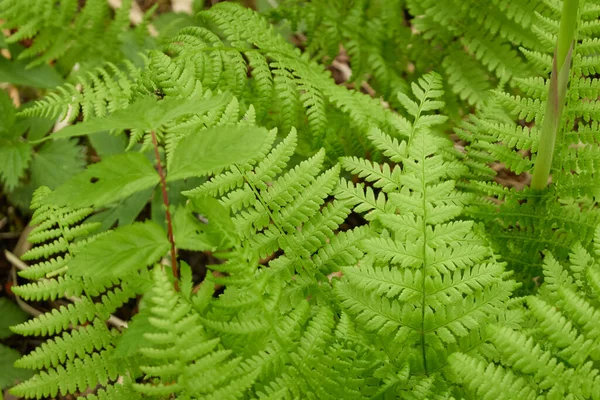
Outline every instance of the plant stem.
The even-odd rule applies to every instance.
[[[547,186],[553,159],[557,135],[560,127],[569,78],[572,53],[575,39],[579,6],[579,0],[564,0],[556,48],[554,56],[545,115],[543,120],[537,157],[534,167],[531,186],[532,189],[541,190]]]
[[[161,188],[163,200],[166,210],[167,230],[168,237],[171,247],[170,251],[172,272],[175,280],[175,290],[179,291],[179,286],[178,282],[179,276],[177,264],[177,252],[174,240],[172,219],[170,211],[169,201],[168,197],[165,173],[161,163],[159,152],[158,144],[155,132],[151,130],[152,141],[157,162],[157,169],[160,179]]]

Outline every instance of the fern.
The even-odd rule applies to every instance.
[[[351,82],[358,85],[369,80],[375,90],[398,109],[403,110],[393,95],[406,89],[405,77],[411,80],[432,69],[438,70],[451,91],[460,101],[447,95],[449,109],[455,117],[465,101],[468,105],[483,106],[492,88],[499,83],[504,84],[514,77],[526,77],[530,68],[518,51],[519,46],[540,50],[540,44],[528,34],[537,11],[547,13],[547,8],[542,1],[527,1],[514,5],[497,0],[484,5],[477,2],[458,2],[410,1],[337,1],[321,2],[289,1],[270,13],[280,19],[287,18],[293,27],[303,26],[307,41],[307,50],[316,57],[327,57],[325,62],[332,62],[340,52],[340,43],[348,56],[352,70]]]
[[[539,153],[541,124],[545,116],[544,106],[547,100],[548,80],[537,77],[515,79],[515,84],[524,92],[524,96],[514,96],[498,91],[493,102],[477,116],[465,123],[456,133],[471,142],[468,151],[473,161],[474,182],[467,186],[488,197],[469,210],[470,214],[486,223],[490,237],[494,238],[499,252],[515,270],[522,271],[522,278],[529,286],[533,285],[531,278],[541,274],[542,251],[549,250],[560,260],[565,260],[575,242],[580,241],[585,247],[591,243],[595,228],[600,220],[595,201],[597,195],[596,164],[597,143],[591,134],[596,116],[585,105],[596,98],[594,76],[582,66],[592,60],[584,48],[594,41],[594,13],[595,5],[586,2],[582,10],[582,18],[576,35],[581,44],[575,45],[569,87],[566,94],[568,101],[561,121],[552,168],[552,184],[544,193],[528,188],[521,190],[503,188],[497,184],[481,181],[494,176],[494,172],[481,164],[499,160],[510,171],[520,175],[532,169]],[[537,15],[535,33],[547,52],[551,51],[559,25],[553,19]],[[536,62],[542,72],[550,70],[552,61],[545,53],[529,51],[524,53]],[[549,2],[553,7],[553,18],[560,17],[560,2]],[[501,201],[499,208],[490,197]],[[523,121],[514,123],[515,117]]]
[[[7,39],[11,43],[17,43],[25,39],[31,39],[33,44],[19,54],[19,58],[29,60],[29,67],[59,60],[59,67],[64,75],[68,75],[77,63],[79,69],[85,70],[99,62],[120,62],[125,55],[121,48],[129,40],[125,35],[129,28],[129,12],[132,2],[128,0],[124,1],[114,14],[106,1],[98,0],[87,1],[80,11],[77,0],[62,0],[57,3],[45,0],[29,0],[25,1],[3,0],[0,4],[0,18],[4,19],[3,29],[19,29]],[[137,42],[143,41],[144,31],[137,34]]]
[[[545,281],[538,294],[524,299],[527,306],[521,313],[524,320],[529,320],[526,329],[516,330],[506,327],[499,328],[495,326],[488,327],[491,342],[496,348],[492,359],[484,360],[458,353],[451,356],[450,363],[457,380],[465,386],[466,392],[479,398],[512,398],[518,392],[520,398],[537,398],[541,395],[545,398],[579,398],[594,399],[600,397],[600,372],[597,367],[599,345],[598,316],[598,291],[599,285],[598,242],[600,238],[600,230],[596,230],[594,242],[594,253],[590,254],[580,245],[576,245],[570,255],[570,265],[565,267],[550,255],[545,260],[543,265]]]
[[[374,2],[354,1],[307,2],[303,1],[287,1],[270,13],[274,17],[281,19],[285,18],[292,22],[294,28],[303,23],[303,31],[307,36],[306,50],[315,58],[324,58],[328,64],[335,59],[340,52],[339,44],[343,45],[351,63],[351,76],[347,77],[348,82],[358,87],[368,81],[378,93],[382,95],[389,101],[394,101],[393,94],[406,89],[406,84],[401,75],[406,72],[402,65],[408,65],[407,55],[408,49],[404,43],[410,40],[410,32],[403,22],[402,1],[378,1]]]
[[[85,237],[98,225],[81,221],[91,213],[92,209],[71,209],[52,205],[48,200],[51,193],[48,188],[40,188],[35,193],[32,207],[35,211],[32,222],[39,225],[31,232],[30,239],[36,245],[23,256],[28,260],[43,260],[23,271],[20,275],[37,281],[14,288],[15,293],[25,298],[50,299],[65,295],[71,298],[74,303],[41,315],[34,319],[13,327],[14,331],[22,335],[60,335],[18,362],[23,368],[43,370],[30,379],[13,388],[14,393],[28,398],[44,396],[54,396],[59,392],[64,394],[84,390],[97,384],[107,384],[126,371],[124,364],[118,365],[110,361],[118,332],[108,332],[105,324],[111,313],[135,295],[135,291],[124,282],[120,288],[110,288],[121,280],[93,281],[87,278],[75,278],[65,275],[75,254],[93,243],[94,237]],[[90,296],[101,296],[96,303]],[[75,337],[83,341],[75,344]],[[81,327],[90,321],[90,326]],[[74,298],[83,295],[87,297]]]
[[[287,131],[295,126],[301,134],[305,154],[318,149],[323,145],[331,149],[338,148],[347,141],[328,134],[328,122],[337,112],[346,115],[344,130],[348,132],[356,130],[361,138],[359,151],[363,153],[371,148],[364,136],[369,126],[374,124],[383,128],[390,127],[396,117],[380,106],[379,102],[336,85],[322,66],[310,60],[273,31],[267,21],[251,11],[230,3],[223,3],[201,13],[199,17],[211,30],[204,27],[189,27],[183,29],[171,39],[165,52],[154,50],[149,53],[144,68],[138,68],[129,63],[123,70],[109,64],[78,78],[81,89],[69,84],[59,87],[57,91],[24,111],[22,115],[75,119],[82,111],[84,120],[104,116],[157,93],[161,98],[198,96],[208,98],[216,91],[229,91],[236,97],[243,113],[253,104],[258,117],[273,116],[262,122],[268,126],[278,126]],[[133,132],[134,143],[141,138],[137,132]]]
[[[14,395],[25,398],[78,397],[93,399],[391,399],[600,398],[598,306],[600,243],[596,180],[597,18],[600,14],[596,0],[583,1],[577,24],[577,0],[568,0],[562,14],[559,0],[490,3],[411,1],[282,1],[265,16],[229,1],[202,8],[197,19],[162,14],[152,21],[157,38],[145,38],[153,9],[133,33],[128,21],[129,1],[113,14],[104,2],[0,1],[0,14],[11,31],[8,41],[30,46],[19,55],[33,64],[52,64],[69,79],[52,93],[16,111],[8,96],[0,97],[2,157],[0,179],[14,193],[37,185],[39,165],[72,170],[70,179],[61,174],[33,194],[30,248],[13,293],[43,312],[11,328],[15,334],[43,337],[42,343],[15,363],[33,376],[11,389]],[[539,172],[531,188],[509,188],[500,184],[502,173],[526,174],[554,149],[545,138],[561,123],[549,187],[539,186]],[[574,31],[573,65],[562,118],[560,101],[570,63],[554,62],[549,54],[557,41],[556,59],[569,60],[569,42],[556,20],[568,16]],[[90,164],[81,172],[67,156],[86,145]],[[338,68],[346,55],[352,75],[336,83],[328,70]],[[66,126],[47,136],[55,119],[65,120]],[[92,52],[105,32],[105,51]],[[458,122],[457,136],[448,137],[448,127]],[[291,23],[294,44],[290,43],[285,21]],[[80,73],[70,73],[76,62],[83,66]],[[57,154],[40,163],[45,151]],[[27,90],[22,98],[43,94]]]
[[[420,2],[408,0],[407,4],[411,13],[416,16],[415,25],[421,35],[419,42],[430,40],[436,45],[444,48],[441,59],[431,59],[434,55],[430,52],[423,54],[421,59],[417,58],[418,62],[431,62],[442,66],[445,76],[453,91],[470,104],[482,105],[486,99],[488,89],[495,87],[489,81],[490,75],[502,83],[513,77],[522,77],[527,75],[528,67],[525,61],[518,53],[515,46],[523,46],[535,50],[540,49],[539,43],[528,33],[536,12],[547,12],[544,3],[539,1],[525,1],[515,4],[499,1],[492,1],[484,5],[474,2],[446,2],[442,3],[430,1]],[[470,11],[476,9],[476,14]]]
[[[231,351],[216,348],[220,340],[207,338],[198,317],[193,311],[192,304],[180,298],[165,274],[159,267],[153,272],[154,280],[150,322],[154,330],[144,334],[152,347],[144,347],[140,349],[141,354],[148,360],[148,364],[141,365],[141,369],[150,381],[144,384],[133,384],[135,389],[145,395],[162,397],[173,394],[180,398],[238,398],[249,388],[256,373],[245,376],[235,377],[234,373],[241,359],[231,357]],[[160,379],[158,384],[153,383],[151,377],[156,377]]]
[[[378,234],[362,243],[366,255],[359,265],[342,269],[345,278],[335,287],[342,306],[354,319],[367,340],[377,337],[389,363],[408,366],[411,373],[421,378],[438,375],[447,365],[447,356],[461,348],[473,350],[484,343],[486,321],[496,321],[515,284],[504,279],[503,266],[496,261],[486,243],[470,221],[455,221],[470,197],[455,190],[453,179],[464,173],[464,168],[436,153],[439,148],[447,145],[444,140],[430,134],[431,127],[444,119],[422,114],[421,110],[437,110],[442,104],[436,99],[443,95],[439,75],[428,74],[412,87],[418,103],[404,96],[404,102],[411,105],[409,111],[415,115],[409,139],[400,146],[380,131],[372,130],[370,138],[396,165],[392,173],[388,167],[351,158],[344,159],[343,166],[362,176],[374,189],[364,184],[341,184],[337,197],[351,200],[372,224]]]

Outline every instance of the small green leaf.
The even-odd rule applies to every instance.
[[[13,367],[13,363],[22,356],[15,350],[0,344],[0,390],[13,385],[19,381],[24,381],[33,375],[33,371],[30,371],[23,369]]]
[[[91,165],[84,171],[78,174],[55,190],[51,195],[51,200],[57,204],[74,207],[101,206],[123,199],[135,193],[152,187],[158,184],[160,178],[151,163],[142,153],[126,153],[105,158],[101,162]],[[77,192],[77,196],[72,195]]]
[[[101,236],[84,247],[76,253],[69,265],[69,274],[75,276],[98,277],[102,278],[126,275],[159,261],[161,257],[165,255],[169,249],[170,245],[166,235],[162,228],[153,222],[148,221],[143,223],[135,223],[131,225],[120,227]]]
[[[17,131],[21,134],[27,133],[27,137],[28,141],[36,141],[45,136],[50,132],[53,127],[55,122],[52,119],[40,117],[22,117],[17,119],[16,124],[18,127]]]
[[[192,272],[191,268],[185,261],[181,260],[180,262],[180,266],[179,270],[180,274],[180,292],[186,300],[190,300],[191,295],[193,287]]]
[[[101,224],[99,231],[105,231],[111,228],[116,223],[120,226],[124,226],[133,223],[151,197],[153,189],[152,188],[137,192],[126,198],[122,199],[114,204],[110,204],[107,209],[101,211],[91,216],[87,221],[90,222],[97,222]]]
[[[192,114],[201,114],[226,104],[232,96],[228,94],[222,94],[206,99],[196,97],[188,98],[173,98],[158,100],[154,97],[144,98],[121,110],[116,111],[107,117],[91,119],[85,122],[69,126],[53,134],[51,138],[61,138],[87,135],[95,132],[109,130],[140,129],[146,131],[155,130],[166,123],[185,115]]]
[[[175,149],[167,169],[168,173],[167,180],[176,180],[207,175],[236,163],[243,163],[256,156],[263,146],[268,131],[264,128],[259,127],[230,125],[211,128],[189,135],[180,140]]]
[[[29,318],[28,314],[23,311],[12,301],[7,298],[0,298],[0,339],[4,339],[14,334],[8,327],[19,324],[25,321]]]
[[[12,100],[6,91],[0,89],[0,137],[10,138],[19,137],[21,132],[16,132],[13,128],[16,118],[16,110],[12,101]]]
[[[90,135],[89,140],[97,154],[102,157],[123,153],[125,152],[127,145],[127,140],[125,136],[122,132],[117,135],[112,134],[107,131],[101,131]]]

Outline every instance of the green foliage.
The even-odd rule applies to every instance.
[[[450,363],[457,380],[465,385],[467,392],[480,398],[511,399],[517,392],[522,399],[534,399],[541,395],[549,399],[583,398],[595,399],[600,397],[600,372],[598,365],[600,345],[598,323],[600,315],[599,293],[600,285],[600,230],[596,230],[593,255],[577,244],[570,255],[570,264],[567,268],[548,254],[543,266],[545,281],[538,295],[524,298],[527,309],[520,309],[518,318],[528,322],[526,330],[520,331],[505,327],[489,326],[490,341],[494,346],[494,350],[487,359],[479,359],[465,354],[457,353],[451,356]]]
[[[308,154],[324,145],[327,149],[336,150],[356,145],[362,154],[371,148],[364,136],[371,125],[390,127],[396,117],[380,106],[379,102],[336,85],[322,66],[300,54],[299,50],[274,33],[271,25],[252,11],[230,3],[222,3],[198,15],[204,26],[210,26],[212,30],[202,27],[186,27],[172,38],[164,51],[151,51],[148,55],[145,68],[141,69],[129,64],[122,70],[110,64],[78,78],[79,90],[73,83],[60,86],[57,91],[23,112],[23,115],[75,119],[81,110],[85,121],[121,110],[114,118],[126,116],[131,103],[138,113],[157,100],[146,98],[158,92],[166,103],[171,98],[180,99],[170,104],[179,104],[182,98],[211,97],[214,90],[231,92],[237,97],[238,105],[244,113],[252,104],[259,121],[268,127],[279,126],[286,131],[295,126],[301,134],[303,153]],[[73,127],[67,129],[64,135],[90,132],[94,125],[88,125],[88,129]],[[334,119],[345,126],[331,126],[327,122]],[[134,134],[131,139],[136,141],[142,138]],[[344,132],[344,137],[339,137],[338,132]]]
[[[349,58],[352,71],[349,81],[358,86],[368,81],[379,95],[383,95],[391,104],[401,109],[394,97],[397,92],[406,88],[406,79],[412,81],[431,69],[439,71],[450,90],[456,97],[447,97],[452,115],[456,116],[463,103],[473,106],[482,106],[497,83],[506,84],[512,77],[526,77],[531,68],[518,51],[520,46],[538,50],[543,47],[529,32],[536,12],[546,12],[547,8],[543,1],[533,0],[521,1],[514,4],[503,1],[480,2],[476,1],[394,0],[390,1],[340,0],[323,2],[290,0],[269,13],[278,20],[287,19],[295,30],[301,28],[306,37],[307,51],[315,57],[324,57],[326,63],[331,63],[340,53],[340,44]]]
[[[569,86],[566,95],[567,102],[560,124],[551,172],[552,183],[544,192],[536,191],[527,187],[522,190],[510,189],[495,183],[484,181],[494,177],[495,173],[486,164],[498,160],[511,172],[529,177],[528,172],[532,171],[540,144],[540,127],[545,115],[545,104],[547,100],[549,80],[542,77],[552,68],[552,60],[548,55],[553,49],[560,16],[560,4],[555,1],[551,19],[538,15],[535,20],[534,31],[545,52],[524,51],[543,76],[515,79],[515,83],[522,91],[522,95],[510,95],[506,92],[496,91],[492,102],[460,127],[456,133],[470,142],[468,151],[473,163],[473,178],[467,187],[486,197],[468,211],[470,215],[485,222],[487,229],[499,252],[521,276],[528,285],[533,285],[531,279],[541,273],[542,253],[549,249],[559,260],[565,260],[575,242],[581,242],[584,247],[589,247],[600,218],[596,200],[598,196],[597,159],[600,150],[595,135],[597,116],[592,105],[596,102],[598,81],[592,66],[595,58],[586,48],[596,42],[596,4],[583,2],[581,21],[575,34],[579,42],[575,45]]]
[[[5,40],[9,43],[17,43],[26,39],[31,39],[33,44],[18,55],[18,60],[29,60],[28,67],[32,67],[58,60],[58,66],[63,75],[68,75],[77,63],[78,68],[87,69],[91,66],[106,61],[120,62],[125,54],[122,50],[123,45],[136,38],[126,36],[129,26],[129,12],[133,0],[125,0],[114,14],[107,1],[97,0],[86,1],[81,10],[77,0],[62,0],[57,3],[46,0],[1,0],[0,5],[0,18],[4,21],[2,25],[3,29],[19,29]],[[143,40],[145,26],[141,25],[137,40]]]
[[[514,287],[514,282],[504,280],[503,265],[498,263],[484,240],[474,229],[472,221],[455,221],[470,197],[455,190],[455,179],[465,171],[464,166],[438,154],[440,148],[448,145],[446,140],[430,135],[431,126],[444,120],[420,113],[437,109],[444,105],[436,99],[443,95],[439,75],[428,74],[412,86],[417,103],[404,96],[403,101],[411,106],[408,111],[415,116],[408,139],[400,145],[382,132],[374,130],[369,137],[396,165],[392,170],[376,163],[354,158],[343,158],[342,165],[380,190],[377,195],[370,186],[342,183],[337,197],[351,199],[379,233],[361,244],[367,256],[356,266],[342,268],[345,277],[336,289],[344,307],[368,339],[376,334],[390,363],[397,365],[407,364],[412,374],[435,377],[447,364],[448,355],[461,349],[476,349],[486,341],[485,327],[488,321],[496,321]]]
[[[5,190],[9,193],[25,191],[43,184],[55,187],[69,178],[84,167],[82,148],[72,141],[66,140],[58,141],[36,147],[22,136],[26,133],[28,138],[34,137],[48,129],[48,125],[40,120],[19,118],[11,99],[3,90],[0,94],[0,107],[2,118],[0,125],[0,182]],[[51,170],[47,167],[52,164]]]
[[[24,99],[34,101],[16,109],[6,92],[0,95],[0,180],[9,199],[26,198],[33,189],[30,244],[13,293],[44,312],[29,321],[8,302],[12,334],[44,338],[41,344],[18,360],[7,331],[0,325],[2,386],[17,384],[11,393],[24,398],[81,397],[92,399],[521,399],[600,399],[599,347],[600,239],[597,173],[597,38],[599,9],[596,1],[567,2],[569,15],[579,15],[569,84],[548,188],[542,191],[501,186],[497,172],[529,175],[542,147],[553,147],[538,134],[543,121],[558,117],[547,107],[548,81],[562,4],[560,0],[509,2],[362,1],[286,1],[257,4],[276,25],[249,8],[226,1],[213,6],[196,1],[197,17],[149,12],[135,29],[129,22],[130,0],[114,12],[102,1],[0,0],[0,16],[10,31],[6,71]],[[37,74],[49,69],[65,77],[44,85]],[[329,71],[347,69],[353,72],[336,83]],[[20,78],[26,62],[35,72],[30,80]]]
[[[36,370],[44,368],[44,372],[38,374],[13,388],[13,392],[25,397],[54,396],[59,392],[65,393],[83,389],[98,384],[105,384],[125,371],[124,364],[118,365],[110,361],[116,336],[99,340],[92,339],[106,330],[105,322],[116,309],[136,295],[136,291],[123,276],[106,280],[92,280],[86,277],[80,278],[65,275],[70,262],[76,258],[79,251],[95,239],[88,234],[98,225],[81,221],[91,213],[91,209],[73,209],[55,206],[48,203],[51,191],[44,186],[36,191],[32,204],[34,211],[32,223],[37,225],[30,234],[29,241],[36,245],[22,257],[27,260],[39,260],[36,264],[21,272],[22,276],[37,281],[13,288],[14,292],[25,300],[37,299],[44,300],[67,296],[73,303],[14,326],[13,331],[18,334],[43,336],[58,335],[37,350],[17,364],[25,368]],[[94,326],[86,328],[86,332],[69,333],[71,329],[88,322]],[[73,335],[84,340],[76,342],[80,349],[75,349]]]

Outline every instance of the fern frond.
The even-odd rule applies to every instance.
[[[485,241],[474,232],[472,223],[455,221],[468,201],[470,196],[457,192],[450,177],[459,176],[464,169],[453,171],[452,164],[439,154],[438,148],[445,145],[429,133],[431,126],[444,120],[439,118],[427,120],[426,111],[439,108],[440,104],[436,99],[442,96],[437,76],[431,74],[420,80],[420,86],[412,85],[417,103],[404,95],[402,101],[416,119],[410,128],[409,140],[403,146],[403,154],[398,159],[397,190],[382,190],[379,197],[386,200],[387,207],[373,207],[374,193],[369,187],[366,195],[354,196],[355,212],[370,212],[366,215],[379,235],[362,241],[362,250],[367,254],[358,266],[343,268],[344,278],[335,288],[343,307],[364,331],[388,338],[385,342],[398,344],[388,346],[390,362],[410,363],[411,371],[437,372],[446,365],[446,357],[474,332],[483,328],[487,321],[502,312],[505,303],[514,287],[514,282],[504,280],[503,266],[497,263]],[[369,162],[369,172],[365,174],[375,187],[385,186],[389,178],[385,176],[374,176],[371,172],[374,168],[385,170],[382,166]],[[390,140],[381,140],[377,143],[382,152],[389,151]],[[348,183],[339,193],[345,198],[352,185]],[[345,164],[355,169],[356,161],[347,158]]]
[[[525,53],[537,65],[541,75],[514,80],[515,85],[525,94],[513,95],[496,90],[494,101],[461,129],[460,136],[471,142],[467,150],[477,171],[473,177],[480,182],[471,182],[466,187],[487,198],[478,201],[478,205],[469,208],[469,214],[484,223],[501,256],[518,272],[526,283],[525,288],[532,288],[532,278],[541,274],[542,252],[548,249],[559,260],[564,261],[573,245],[579,241],[587,248],[590,244],[596,224],[600,221],[596,203],[599,191],[596,178],[598,167],[598,143],[595,139],[595,128],[597,124],[596,99],[600,93],[594,76],[593,51],[598,33],[593,12],[586,16],[586,9],[596,7],[590,3],[582,4],[581,20],[575,33],[578,43],[574,48],[566,105],[561,121],[551,170],[552,184],[543,194],[529,189],[502,194],[490,191],[481,181],[497,175],[486,164],[498,160],[508,170],[516,174],[524,174],[524,183],[528,185],[527,172],[532,170],[537,156],[540,124],[544,121],[549,81],[547,74],[551,69],[554,46],[559,27],[561,2],[545,2],[551,12],[537,15],[532,22],[542,45],[538,50],[530,46]],[[501,202],[495,208],[488,203],[490,194]],[[523,121],[515,122],[514,117]],[[583,202],[586,206],[576,205]]]
[[[76,358],[84,358],[86,355],[106,348],[112,344],[116,332],[108,329],[103,321],[97,319],[91,324],[68,332],[64,332],[62,336],[49,340],[32,352],[18,360],[16,365],[22,368],[34,369],[38,369],[55,367],[60,364],[64,364],[68,360],[73,360]]]
[[[29,398],[48,396],[56,396],[59,392],[63,395],[79,391],[83,391],[98,384],[104,385],[116,379],[120,374],[125,372],[124,365],[120,365],[112,361],[112,352],[115,350],[110,347],[100,352],[92,354],[80,359],[78,358],[72,362],[68,362],[63,366],[59,366],[46,372],[42,372],[30,379],[12,388],[12,392],[17,395]]]
[[[579,244],[574,247],[570,257],[571,261],[569,268],[565,268],[549,255],[544,262],[544,273],[546,280],[536,295],[525,298],[528,308],[524,316],[532,321],[531,328],[516,330],[507,326],[499,327],[491,325],[488,329],[490,340],[495,346],[497,354],[484,360],[478,360],[463,354],[456,354],[451,357],[450,364],[459,381],[464,384],[468,392],[473,394],[496,393],[502,382],[512,385],[520,393],[538,394],[549,398],[556,396],[563,398],[595,398],[600,396],[600,373],[595,363],[598,358],[600,333],[597,322],[600,314],[596,297],[587,281],[578,278],[597,272],[599,253],[590,254]],[[596,230],[594,245],[600,240],[600,230]]]
[[[124,34],[129,28],[129,12],[133,0],[125,0],[111,19],[112,11],[107,3],[101,0],[89,0],[80,10],[77,0],[63,0],[56,4],[47,1],[33,0],[20,1],[4,0],[0,4],[0,17],[4,21],[3,28],[17,30],[6,39],[11,43],[17,43],[25,39],[32,39],[32,45],[20,53],[18,58],[28,60],[31,67],[56,61],[66,74],[70,73],[74,66],[79,63],[79,68],[84,70],[104,62],[119,62],[128,54],[121,49],[125,42]]]

